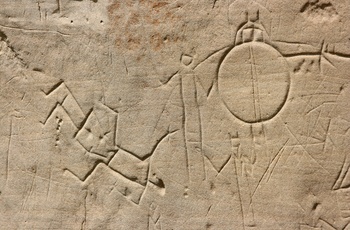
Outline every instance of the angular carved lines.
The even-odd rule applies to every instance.
[[[76,135],[76,139],[86,149],[90,152],[98,154],[98,155],[107,156],[109,149],[111,149],[116,145],[117,121],[118,117],[117,113],[107,107],[103,105],[98,104],[94,106],[94,107],[87,116],[86,120],[82,128],[78,131]]]
[[[84,178],[80,178],[68,169],[64,170],[78,179],[85,185],[89,185],[90,178],[94,177],[97,171],[101,170],[106,171],[115,175],[116,179],[115,185],[117,190],[136,204],[140,203],[146,187],[149,185],[155,186],[160,189],[160,194],[164,196],[165,183],[155,175],[150,175],[151,159],[152,156],[161,142],[167,137],[177,131],[169,132],[160,139],[155,145],[150,154],[148,154],[146,158],[139,159],[137,155],[118,147],[113,150],[113,154],[104,160],[97,161],[96,165],[86,174]]]
[[[150,152],[141,158],[135,154],[125,149],[121,146],[117,146],[118,118],[118,113],[107,106],[103,104],[96,104],[91,108],[87,114],[84,114],[81,108],[71,92],[62,80],[50,90],[44,93],[47,97],[56,101],[55,105],[50,111],[47,117],[42,123],[45,126],[51,121],[58,119],[59,123],[59,131],[62,125],[69,124],[73,127],[74,134],[69,134],[66,138],[69,142],[76,143],[80,146],[83,151],[94,156],[92,167],[83,173],[69,167],[64,167],[64,172],[81,181],[82,185],[86,186],[96,177],[100,174],[112,174],[115,179],[114,188],[124,196],[135,204],[139,204],[146,187],[150,184],[164,190],[165,186],[161,179],[149,174],[150,163],[150,159],[161,142],[167,137],[176,131],[168,131],[160,137]],[[63,133],[59,135],[67,135],[67,133]]]
[[[67,113],[69,117],[78,129],[85,117],[85,115],[82,109],[74,96],[70,90],[62,80],[48,91],[46,92],[42,91],[46,96],[48,98],[54,99],[56,102],[56,107],[62,106]],[[42,124],[46,124],[47,121],[50,117],[55,112],[56,108],[54,107],[48,115],[46,119]]]

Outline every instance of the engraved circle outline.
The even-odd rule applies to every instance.
[[[279,114],[287,102],[291,89],[291,79],[290,70],[286,71],[288,80],[285,95],[282,101],[278,107],[276,108],[276,112],[264,119],[260,119],[255,121],[248,121],[243,119],[232,112],[224,99],[222,94],[220,91],[219,82],[219,78],[220,74],[223,64],[232,50],[233,50],[237,47],[248,44],[255,43],[263,44],[268,46],[276,52],[284,61],[284,62],[288,68],[290,66],[289,65],[287,61],[283,55],[276,48],[269,44],[264,42],[249,42],[245,43],[242,43],[238,45],[234,45],[229,48],[222,57],[219,64],[216,79],[218,93],[219,93],[221,101],[223,102],[227,110],[235,117],[239,120],[245,123],[252,124],[260,123],[263,122],[268,121],[272,119],[278,114]]]

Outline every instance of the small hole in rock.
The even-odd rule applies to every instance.
[[[168,42],[168,36],[165,36],[163,39],[164,42]]]
[[[316,202],[315,204],[314,202],[312,209],[314,210],[318,209],[317,208],[320,204]]]

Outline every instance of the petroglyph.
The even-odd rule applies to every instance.
[[[349,2],[344,1],[306,0],[294,1],[235,0],[187,1],[124,1],[84,0],[18,2],[3,0],[0,12],[0,175],[0,229],[290,229],[350,229],[350,76]]]
[[[272,47],[263,43],[268,38],[264,29],[261,24],[250,22],[250,21],[237,31],[235,46],[225,57],[219,69],[218,78],[218,87],[224,102],[227,107],[236,117],[245,122],[254,123],[268,120],[275,116],[282,108],[287,98],[290,86],[289,72],[287,63],[279,52]],[[237,90],[233,90],[236,86]]]

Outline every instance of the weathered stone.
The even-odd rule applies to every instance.
[[[350,3],[345,0],[199,0],[194,1],[180,0],[51,0],[29,1],[0,0],[0,229],[273,229],[350,229],[350,16]]]

